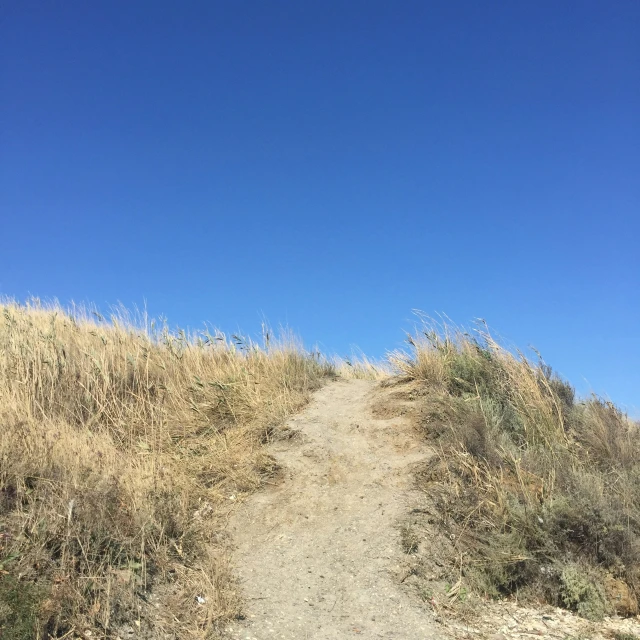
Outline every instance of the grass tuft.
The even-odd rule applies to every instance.
[[[560,378],[540,359],[532,360],[497,343],[483,324],[474,334],[426,321],[422,329],[409,338],[411,352],[391,354],[390,361],[403,378],[423,384],[421,423],[427,435],[437,443],[440,454],[421,475],[425,488],[435,499],[441,515],[440,526],[454,543],[454,559],[476,591],[495,597],[518,595],[520,599],[545,600],[594,619],[615,611],[626,616],[638,613],[637,595],[640,590],[640,427],[612,404],[596,397],[578,401],[570,384]]]

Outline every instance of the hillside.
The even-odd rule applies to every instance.
[[[263,344],[210,332],[194,335],[119,316],[111,318],[7,301],[0,316],[0,623],[1,638],[117,638],[278,637],[297,638],[388,637],[488,637],[498,629],[509,638],[541,625],[556,637],[631,637],[640,631],[636,622],[640,569],[638,427],[614,406],[597,398],[582,399],[546,365],[500,347],[484,329],[471,336],[430,325],[410,339],[411,352],[390,354],[388,371],[369,363],[340,365],[305,350],[292,338],[276,340],[266,331]]]

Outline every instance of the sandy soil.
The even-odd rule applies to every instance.
[[[352,379],[333,383],[319,391],[306,411],[287,423],[295,437],[273,443],[270,450],[284,470],[282,481],[270,490],[255,495],[240,509],[230,525],[237,549],[235,558],[247,606],[247,620],[229,625],[231,638],[341,639],[354,637],[418,639],[443,636],[430,611],[403,591],[401,582],[406,573],[406,559],[401,546],[399,523],[412,504],[412,467],[431,454],[404,417],[373,418],[370,408],[376,383]]]

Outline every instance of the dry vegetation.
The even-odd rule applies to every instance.
[[[458,592],[465,583],[478,593],[494,597],[517,596],[521,601],[544,602],[565,607],[593,620],[615,611],[626,616],[638,613],[637,596],[640,586],[640,427],[609,402],[594,397],[578,402],[571,386],[540,360],[533,361],[496,343],[484,326],[472,334],[428,323],[410,339],[411,353],[395,353],[390,359],[406,379],[419,383],[420,423],[441,454],[421,473],[420,483],[436,501],[438,526],[452,542],[450,565],[461,580],[456,585]]]
[[[371,359],[363,354],[358,354],[348,358],[334,357],[331,362],[337,375],[341,378],[348,379],[359,379],[383,381],[393,375],[393,371],[388,362],[382,362]]]
[[[385,379],[390,370],[365,358],[328,362],[289,339],[274,341],[267,331],[263,347],[238,337],[211,332],[190,335],[151,323],[130,321],[124,313],[109,318],[32,303],[21,305],[6,301],[0,304],[0,637],[7,640],[80,637],[87,629],[96,637],[126,637],[127,627],[143,638],[211,636],[222,621],[242,615],[242,603],[228,564],[225,518],[236,503],[273,477],[278,469],[262,447],[288,415],[301,409],[328,376]],[[440,453],[419,478],[437,508],[438,526],[451,542],[450,563],[458,595],[468,588],[493,597],[516,595],[522,600],[550,602],[594,619],[614,611],[627,615],[637,613],[640,572],[640,428],[610,403],[594,397],[577,402],[573,388],[543,363],[505,349],[483,329],[472,335],[430,324],[410,339],[412,353],[391,355],[391,366],[419,386],[420,423]],[[418,537],[409,527],[401,533],[406,553],[415,553]]]
[[[195,639],[212,633],[220,620],[241,615],[241,603],[225,559],[224,518],[231,504],[275,474],[274,462],[260,449],[275,426],[306,403],[310,392],[333,372],[333,367],[289,340],[274,342],[267,333],[263,348],[241,339],[208,332],[193,336],[127,320],[125,315],[108,319],[32,303],[25,305],[5,302],[0,305],[0,636],[4,639],[76,637],[91,629],[94,637],[114,637],[131,625],[138,637],[162,638],[164,632]]]

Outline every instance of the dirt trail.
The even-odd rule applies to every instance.
[[[315,640],[357,638],[396,638],[406,640],[445,637],[442,631],[427,608],[405,592],[401,583],[406,574],[407,561],[401,545],[400,520],[413,503],[412,466],[431,455],[404,417],[373,418],[370,409],[376,383],[367,381],[342,379],[318,391],[308,409],[288,422],[288,427],[299,435],[273,443],[269,449],[284,470],[284,479],[275,488],[255,494],[238,511],[231,523],[231,532],[237,548],[235,560],[247,606],[247,619],[228,625],[230,638]]]

